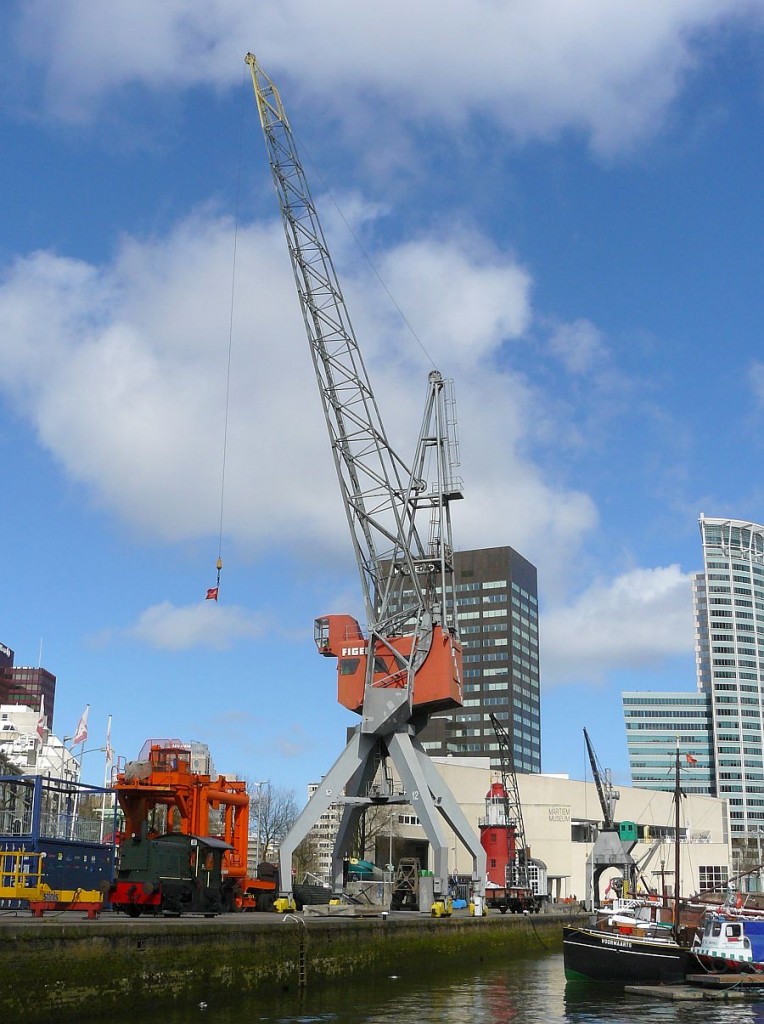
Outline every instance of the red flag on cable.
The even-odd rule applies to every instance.
[[[222,565],[222,561],[219,556],[216,564],[217,576],[215,586],[207,589],[206,596],[206,600],[213,600],[217,602],[218,598]]]
[[[685,755],[686,759],[689,764],[697,764],[697,758],[688,753]]]

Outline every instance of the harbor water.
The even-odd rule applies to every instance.
[[[565,982],[561,953],[540,952],[491,963],[438,973],[437,964],[411,964],[399,974],[366,982],[339,979],[331,986],[301,991],[276,992],[222,1004],[212,1000],[162,1013],[162,1024],[559,1024],[725,1024],[750,1024],[764,1022],[764,994],[746,994],[736,1000],[670,1001],[626,993],[616,987]],[[102,1020],[111,1024],[135,1024],[135,1016],[126,1010],[125,1015],[111,1013]]]

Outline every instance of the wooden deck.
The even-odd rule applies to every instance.
[[[645,998],[651,998],[669,1001],[725,1000],[742,998],[759,994],[764,987],[764,975],[744,974],[716,974],[705,973],[688,975],[684,984],[671,985],[625,985],[625,992]]]

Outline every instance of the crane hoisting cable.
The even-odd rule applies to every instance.
[[[222,566],[222,547],[225,489],[226,466],[230,399],[231,367],[236,276],[242,163],[243,118],[240,118],[239,159],[236,200],[236,212],[234,224],[234,232],[231,275],[231,286],[226,378],[224,426],[223,437],[220,495],[219,540],[216,568],[217,572],[215,586],[207,589],[205,600],[218,601]],[[242,102],[242,116],[244,108]]]

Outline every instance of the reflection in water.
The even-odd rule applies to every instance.
[[[746,995],[741,1000],[680,1002],[651,999],[625,993],[616,987],[565,982],[561,954],[540,953],[530,958],[511,958],[503,964],[434,972],[431,965],[413,965],[399,975],[375,981],[340,980],[331,989],[248,997],[228,1006],[218,1005],[211,998],[205,1007],[196,1006],[162,1015],[163,1024],[757,1024],[764,1021],[764,997]],[[109,1024],[136,1024],[133,1018],[122,1019],[109,1014]]]

